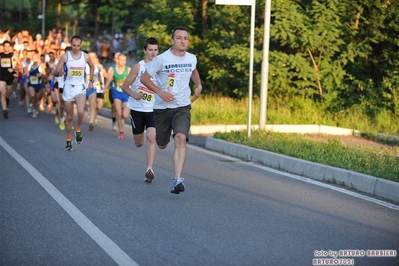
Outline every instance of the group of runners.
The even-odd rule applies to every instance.
[[[197,61],[196,56],[186,51],[189,38],[188,30],[184,27],[178,27],[173,30],[171,42],[172,47],[158,56],[158,41],[154,38],[147,38],[143,47],[144,59],[130,68],[126,64],[126,54],[115,54],[115,64],[106,71],[101,65],[95,53],[91,52],[87,53],[81,50],[82,40],[79,36],[72,36],[70,45],[60,55],[45,66],[41,63],[39,54],[34,52],[31,57],[31,61],[24,71],[28,89],[25,98],[27,113],[32,112],[33,118],[38,112],[38,104],[40,97],[42,80],[47,80],[54,91],[56,107],[55,113],[59,120],[60,128],[65,121],[66,133],[66,143],[65,150],[72,151],[73,131],[75,143],[79,144],[83,142],[82,126],[87,100],[90,107],[89,131],[92,131],[96,123],[96,111],[103,105],[97,103],[97,99],[103,99],[106,91],[110,90],[109,94],[111,98],[116,115],[116,120],[119,131],[118,138],[124,139],[123,124],[124,119],[130,118],[135,145],[140,148],[147,139],[147,168],[145,172],[145,182],[151,183],[155,177],[153,167],[157,144],[160,149],[165,149],[170,141],[171,134],[174,139],[174,154],[173,159],[175,174],[170,192],[176,194],[185,191],[184,178],[181,177],[186,157],[186,145],[189,139],[191,104],[200,96],[202,89],[201,80],[196,67]],[[2,69],[4,57],[4,69],[14,77],[18,76],[12,65],[7,65],[5,54],[0,52]],[[77,124],[73,130],[72,124],[75,104],[77,111]],[[191,97],[190,80],[196,85],[193,97]],[[0,82],[3,82],[3,74],[0,75]],[[1,91],[2,96],[8,94]]]

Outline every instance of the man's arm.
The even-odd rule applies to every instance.
[[[134,82],[138,75],[138,73],[140,69],[140,64],[138,63],[136,63],[130,71],[129,74],[122,85],[122,90],[131,97],[132,97],[137,100],[140,100],[142,97],[142,95],[134,92],[128,87]]]
[[[54,71],[51,71],[48,77],[50,81],[54,76],[54,75],[60,71],[60,70],[64,65],[67,59],[67,54],[63,54],[60,59],[58,63],[57,62],[57,66],[52,70]]]
[[[145,71],[140,80],[147,88],[153,91],[157,94],[166,102],[170,102],[174,100],[174,97],[171,93],[163,91],[152,82],[150,74],[146,71]]]
[[[108,70],[107,76],[106,83],[104,87],[104,93],[106,93],[108,91],[110,84],[113,80],[114,76],[113,75],[113,69],[111,66]]]
[[[85,57],[86,61],[90,68],[90,79],[88,85],[88,89],[91,90],[94,86],[93,87],[94,77],[94,67],[95,69],[94,65],[91,60],[88,54],[86,53],[85,52]]]
[[[103,66],[102,64],[98,65],[100,66],[101,72],[104,78],[107,78],[107,71]]]
[[[162,93],[162,90],[160,89],[152,82],[150,74],[149,74],[146,70],[142,76],[141,75],[140,82],[142,83],[149,89],[153,91],[158,94]]]
[[[199,98],[202,91],[202,88],[201,81],[199,73],[197,69],[195,69],[192,73],[191,78],[194,83],[196,86],[194,93],[194,95],[192,99],[191,100],[192,104],[197,98]]]

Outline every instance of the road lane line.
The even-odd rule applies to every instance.
[[[7,143],[1,136],[0,139],[0,145],[24,168],[50,195],[72,218],[106,253],[119,265],[124,266],[138,266],[138,264],[131,258],[98,228],[55,187],[37,170],[11,147]]]
[[[253,163],[254,162],[246,162],[240,159],[227,155],[201,148],[193,145],[189,145],[192,149],[214,155],[215,156],[220,157],[233,162],[238,163],[247,164],[260,169],[277,174],[281,175],[308,183],[318,186],[326,188],[348,195],[374,203],[394,210],[399,211],[399,206],[385,201],[374,198],[346,189],[338,187],[325,183],[305,177],[285,172],[281,171],[265,166]]]

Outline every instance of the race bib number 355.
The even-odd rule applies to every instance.
[[[69,72],[69,75],[72,77],[82,77],[84,72],[83,69],[84,68],[71,68]]]

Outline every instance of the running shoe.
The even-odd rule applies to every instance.
[[[57,108],[56,106],[52,106],[51,114],[52,112],[52,114],[56,114]]]
[[[60,121],[59,126],[60,130],[65,130],[65,118],[61,118]]]
[[[60,122],[60,120],[58,116],[55,116],[55,124],[57,124],[57,126]]]
[[[15,91],[13,91],[12,94],[12,98],[15,99],[17,98],[17,95]]]
[[[39,104],[41,105],[39,107],[40,111],[44,111],[45,110],[43,104]]]
[[[120,132],[118,136],[118,139],[124,139],[124,132]]]
[[[68,151],[72,151],[73,150],[72,145],[72,140],[66,140],[66,145],[65,150]]]
[[[4,110],[3,113],[3,117],[4,119],[8,119],[8,110]]]
[[[83,142],[83,138],[82,135],[81,130],[75,130],[75,141],[77,144],[81,144]]]
[[[146,183],[151,183],[155,177],[154,173],[152,169],[148,169],[148,170],[145,174],[146,179],[145,180]]]
[[[36,112],[34,111],[32,115],[32,118],[36,118],[37,116]]]
[[[52,106],[51,105],[47,105],[47,112],[50,113],[52,112]]]
[[[89,124],[89,131],[93,131],[94,127],[94,125],[91,121]]]
[[[27,109],[27,113],[30,114],[32,114],[33,110],[33,109],[32,105],[29,105]]]
[[[171,191],[170,192],[174,194],[180,194],[180,192],[184,192],[185,191],[185,187],[183,183],[184,179],[185,178],[180,178],[178,179],[174,179]]]
[[[118,130],[118,126],[116,121],[113,121],[112,124],[112,128],[115,132],[116,131]]]
[[[95,119],[94,122],[94,126],[97,126],[98,122],[98,119]]]

